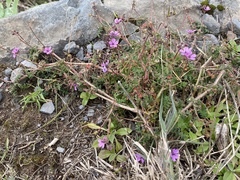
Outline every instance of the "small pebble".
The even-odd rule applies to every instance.
[[[66,119],[63,117],[58,118],[61,120],[59,121],[64,121]]]
[[[92,44],[88,44],[87,47],[87,52],[88,54],[92,54],[92,46],[93,48]]]
[[[4,77],[4,79],[2,80],[6,81],[10,81],[10,78],[8,77]]]
[[[4,70],[4,74],[9,77],[11,75],[12,71],[12,69],[10,68],[8,68]]]
[[[95,111],[93,110],[95,109],[88,109],[87,115],[88,117],[92,117],[93,116]]]
[[[81,111],[85,106],[84,105],[80,105],[79,108]]]
[[[84,116],[83,119],[84,121],[88,121],[88,117],[86,116]]]
[[[55,108],[55,107],[52,101],[50,101],[45,103],[41,106],[40,111],[41,113],[50,114],[52,114],[54,112]]]
[[[61,147],[57,147],[57,149],[56,150],[60,153],[64,153],[65,149]]]

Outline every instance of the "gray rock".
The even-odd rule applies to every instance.
[[[65,149],[61,147],[57,147],[56,150],[56,151],[60,153],[64,153],[65,151]]]
[[[72,54],[77,54],[79,50],[79,46],[77,45],[76,44],[73,40],[72,42],[70,42],[67,44],[65,46],[63,50],[65,52]]]
[[[98,29],[101,23],[97,20],[96,16],[104,17],[110,15],[111,11],[106,9],[102,4],[100,0],[83,0],[79,1],[73,0],[62,0],[40,5],[29,9],[28,10],[9,17],[0,19],[0,32],[1,46],[7,49],[12,49],[19,46],[20,50],[28,48],[28,46],[20,41],[16,35],[12,35],[13,30],[20,33],[21,37],[27,42],[31,45],[36,46],[34,45],[39,44],[38,39],[46,46],[51,46],[54,50],[54,52],[63,56],[62,50],[65,45],[70,41],[74,41],[80,45],[84,45],[98,36]],[[4,63],[11,62],[13,59],[12,54],[3,49],[0,49],[0,63]],[[34,34],[30,31],[33,30]],[[105,9],[104,11],[101,9]],[[97,12],[98,14],[94,13]],[[37,37],[36,39],[35,34]]]
[[[77,54],[76,55],[76,56],[79,60],[84,61],[84,52],[83,47],[81,47]]]
[[[20,64],[24,66],[25,67],[35,69],[37,69],[37,65],[36,65],[30,61],[25,60],[20,63]]]
[[[88,54],[92,54],[92,46],[93,48],[92,44],[88,44],[87,47],[87,52]]]
[[[100,50],[100,51],[106,48],[106,45],[104,41],[96,41],[98,42],[94,43],[93,48],[95,50]]]
[[[10,80],[12,81],[10,82],[15,82],[17,78],[21,77],[23,74],[23,68],[19,67],[15,69],[14,69],[11,74]]]
[[[204,14],[203,17],[203,23],[208,29],[211,33],[215,35],[219,34],[220,30],[220,23],[217,22],[212,15],[206,14]]]
[[[79,108],[81,110],[83,110],[85,106],[84,105],[80,105]]]
[[[233,32],[238,35],[240,35],[240,16],[239,19],[235,18],[232,19],[232,23],[231,21],[228,25],[228,27],[230,30],[232,26],[233,28]]]
[[[94,115],[95,110],[91,108],[89,108],[87,114],[88,118],[89,117],[95,116]]]
[[[127,36],[132,34],[136,32],[139,28],[139,27],[129,22],[127,22],[123,24],[123,23],[118,24],[117,27],[120,31],[124,33],[124,35],[126,35]]]
[[[88,121],[88,117],[86,116],[84,116],[83,119],[84,121]]]
[[[11,79],[8,77],[4,77],[3,80],[5,81],[9,81]]]
[[[8,67],[8,68],[4,70],[4,74],[7,76],[10,76],[12,71],[12,69]]]
[[[138,32],[131,34],[128,38],[128,40],[133,41],[140,43],[142,40],[141,33],[139,32]]]
[[[50,114],[52,114],[54,112],[55,108],[55,107],[52,101],[50,101],[45,103],[41,106],[40,111],[41,113]]]
[[[212,34],[205,34],[202,38],[202,40],[198,41],[197,42],[197,46],[204,51],[207,51],[211,46],[215,45],[219,45],[219,42],[217,38]]]

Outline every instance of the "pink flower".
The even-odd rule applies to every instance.
[[[188,35],[189,34],[192,34],[196,32],[196,30],[192,30],[191,29],[187,30]]]
[[[212,9],[208,6],[204,6],[203,9],[206,13],[208,11]]]
[[[12,51],[13,58],[16,58],[17,53],[19,52],[19,48],[14,48]]]
[[[115,24],[120,24],[118,23],[122,22],[122,19],[118,18],[117,18],[114,20]]]
[[[78,84],[74,83],[73,85],[74,89],[74,91],[77,91]]]
[[[197,55],[192,53],[192,48],[184,47],[184,48],[180,50],[181,55],[186,57],[187,59],[191,60],[195,60],[196,56]]]
[[[52,53],[52,48],[50,47],[44,47],[44,48],[43,52],[48,55]]]
[[[110,47],[112,48],[116,48],[118,44],[118,41],[114,38],[112,38],[109,42]]]
[[[112,37],[116,37],[120,36],[120,33],[117,31],[112,31],[108,34]]]
[[[137,161],[143,164],[145,160],[143,159],[145,158],[141,157],[143,156],[137,153],[135,155]]]
[[[98,144],[99,142],[98,147],[99,147],[103,149],[108,141],[107,136],[104,136],[103,139],[98,139]]]
[[[109,60],[107,60],[107,61],[102,63],[101,65],[102,69],[102,70],[105,74],[108,70],[107,67],[109,63]]]
[[[170,156],[173,161],[175,162],[179,157],[179,149],[172,149],[171,152]]]

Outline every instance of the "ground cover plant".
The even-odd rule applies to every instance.
[[[66,166],[67,172],[58,177],[65,178],[69,177],[74,179],[82,177],[75,171],[84,172],[94,170],[104,179],[120,177],[126,179],[238,179],[240,170],[239,159],[239,122],[240,118],[239,107],[240,102],[239,79],[239,44],[233,40],[223,40],[223,46],[212,46],[204,50],[196,45],[194,39],[207,33],[205,26],[192,23],[192,29],[186,29],[186,35],[179,35],[167,28],[160,26],[160,29],[156,29],[147,21],[135,22],[141,26],[139,30],[141,42],[130,40],[124,31],[128,19],[117,17],[110,25],[103,20],[99,38],[105,41],[107,45],[106,49],[89,54],[89,63],[81,62],[71,54],[67,54],[65,58],[58,57],[50,46],[36,47],[30,47],[28,60],[37,65],[37,69],[24,68],[25,74],[12,84],[10,90],[13,95],[19,98],[23,113],[30,105],[37,109],[45,102],[53,98],[58,109],[54,117],[39,128],[27,133],[43,137],[47,136],[48,127],[54,128],[58,118],[66,109],[70,111],[69,105],[78,99],[85,107],[97,100],[103,100],[106,105],[104,119],[102,123],[78,121],[81,128],[77,130],[84,134],[91,134],[91,148],[94,152],[96,158],[92,160],[89,166],[77,162],[70,167]],[[33,163],[38,164],[33,172],[37,174],[48,160],[41,155],[32,157],[28,159],[23,155],[15,160],[9,149],[11,141],[6,137],[5,146],[1,154],[1,163],[3,170],[0,174],[2,178],[8,179],[17,175],[24,179],[32,178],[35,176],[23,177],[17,173],[17,169]],[[16,47],[11,52],[14,58],[18,57],[20,49]],[[52,170],[58,163],[54,157],[50,156]],[[202,9],[207,12],[211,8],[206,4],[202,4]],[[166,31],[167,36],[163,37],[159,34],[160,30]],[[12,158],[14,162],[12,166],[6,165]],[[55,144],[50,142],[45,149],[50,148]],[[63,100],[67,95],[71,96],[67,101]],[[11,126],[5,121],[4,128]],[[76,121],[76,115],[69,122]],[[19,32],[14,34],[19,37]],[[16,172],[11,174],[10,170]]]

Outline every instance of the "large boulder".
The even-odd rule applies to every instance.
[[[140,0],[131,0],[127,1],[123,0],[104,0],[104,5],[108,8],[112,10],[120,16],[124,15],[127,18],[137,18],[135,19],[143,18],[147,18],[155,24],[158,25],[163,22],[171,27],[176,30],[182,33],[186,33],[186,29],[189,29],[192,21],[202,23],[203,21],[205,25],[209,25],[210,28],[217,28],[211,33],[216,34],[220,32],[226,32],[232,28],[240,36],[239,30],[240,18],[240,0],[228,0],[224,1],[220,0],[210,0],[209,4],[217,5],[221,4],[225,7],[225,11],[221,11],[215,10],[213,15],[215,23],[214,27],[210,26],[213,21],[207,16],[203,16],[203,13],[201,9],[201,2],[204,0]],[[212,21],[208,22],[209,18]]]
[[[0,40],[1,38],[0,47],[0,63],[4,63],[13,62],[13,59],[11,55],[11,50],[15,47],[19,47],[20,51],[31,46],[37,46],[41,47],[42,43],[46,46],[52,46],[55,52],[61,53],[63,48],[69,41],[73,40],[80,45],[85,44],[97,37],[100,23],[95,16],[100,16],[112,22],[114,18],[112,12],[105,8],[102,4],[100,0],[62,0],[60,1],[41,5],[7,18],[0,19]],[[19,34],[26,43],[19,39],[17,35],[12,35],[14,30],[19,33]]]

